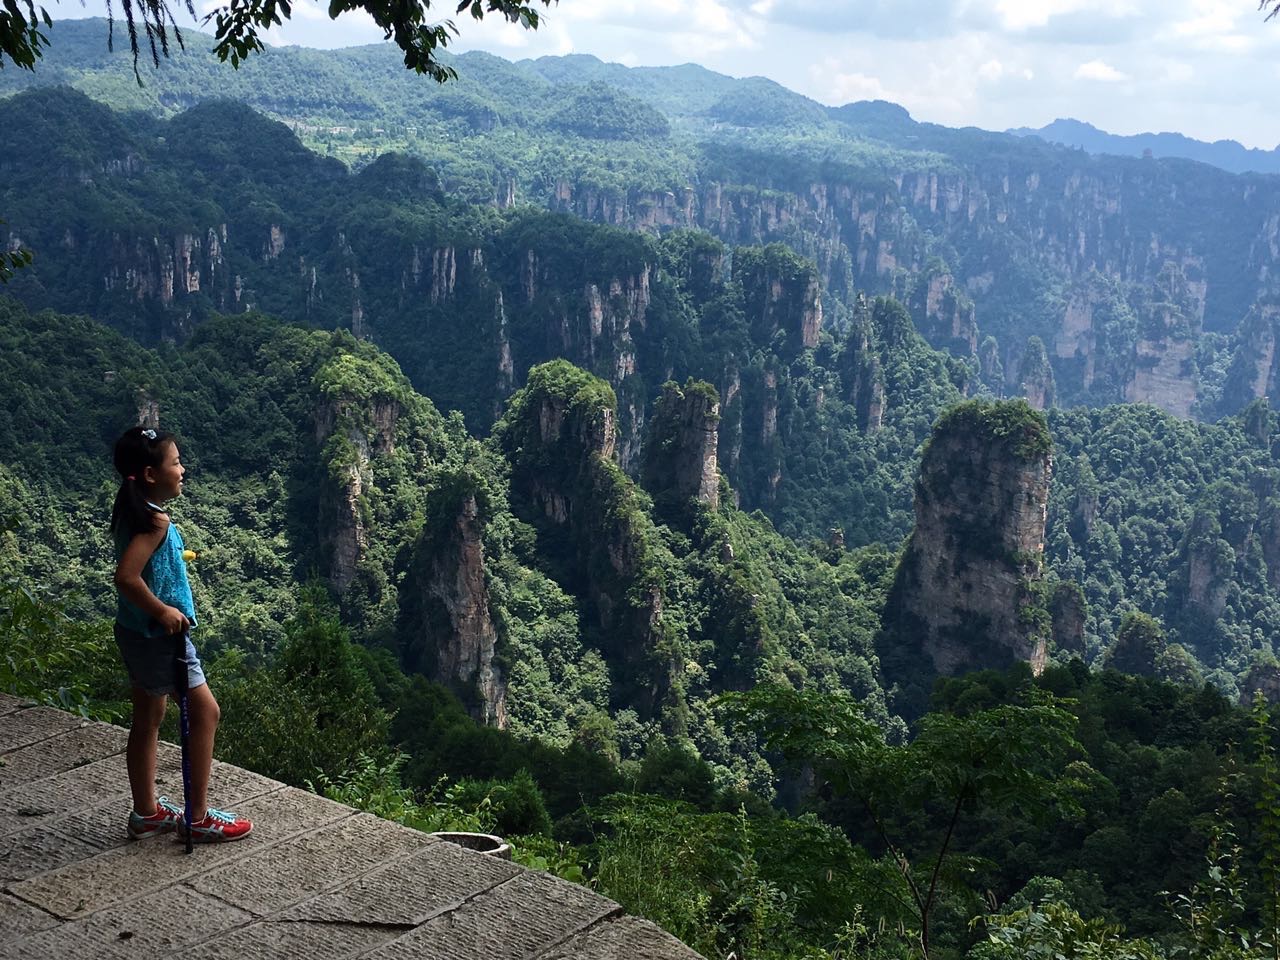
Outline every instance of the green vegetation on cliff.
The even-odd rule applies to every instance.
[[[1236,340],[1226,333],[1248,296],[1218,282],[1223,262],[1259,267],[1221,227],[1240,212],[1235,179],[1195,180],[1222,208],[1200,218],[1177,169],[1086,161],[988,135],[922,126],[883,104],[827,110],[776,88],[696,71],[628,71],[579,57],[516,65],[469,55],[470,81],[409,101],[373,50],[263,56],[303,67],[257,89],[258,105],[300,123],[294,132],[235,103],[204,103],[195,53],[154,89],[128,92],[56,59],[52,68],[154,115],[117,115],[75,93],[34,90],[0,103],[0,116],[31,123],[4,159],[6,232],[39,252],[0,307],[0,686],[118,720],[124,696],[105,627],[112,556],[101,526],[114,490],[104,453],[123,425],[153,419],[179,434],[192,481],[175,514],[193,548],[202,645],[231,726],[227,757],[419,826],[453,824],[518,833],[528,861],[592,883],[714,956],[994,959],[1087,935],[1136,956],[1250,956],[1238,943],[1209,948],[1161,905],[1161,891],[1184,892],[1179,917],[1204,916],[1203,858],[1232,883],[1231,924],[1263,931],[1275,829],[1251,804],[1268,795],[1267,749],[1247,736],[1238,694],[1280,691],[1280,517],[1277,418],[1255,394],[1272,319],[1261,304]],[[839,739],[821,723],[807,748],[864,750],[858,791],[814,749],[790,772],[758,726],[729,723],[721,695],[769,686],[804,714],[820,694],[856,699],[866,737]],[[950,602],[904,617],[902,584],[925,568],[908,545],[915,493],[961,519],[925,546],[953,589],[1001,603],[1011,623],[967,615],[926,637],[932,618],[970,609]],[[1200,411],[1241,410],[1216,424],[1189,423],[1140,405],[1039,413],[1006,393],[1048,402],[1147,399]],[[1115,204],[1145,227],[1060,241],[1057,228]],[[1038,553],[1036,484],[992,480],[1038,469],[1052,455],[1046,552]],[[933,673],[1039,656],[1051,637],[1045,670],[932,680]],[[1046,747],[1007,777],[981,751],[1030,744]],[[1028,510],[1021,541],[996,536],[1011,505]],[[1053,718],[1060,738],[1040,741],[1028,717]],[[1160,232],[1170,254],[1152,257],[1143,230]]]

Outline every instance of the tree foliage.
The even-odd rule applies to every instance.
[[[339,0],[328,7],[331,20],[358,10],[368,15],[403,52],[405,68],[441,82],[456,78],[456,70],[439,62],[439,53],[459,31],[451,20],[437,21],[432,18],[431,0],[418,0],[405,4],[379,0]],[[252,0],[219,6],[203,14],[202,24],[212,23],[215,29],[214,55],[236,68],[251,54],[265,50],[260,34],[292,18],[292,0]],[[145,44],[155,66],[170,55],[170,35],[182,50],[185,43],[169,0],[123,0],[122,6],[139,86],[138,60]],[[40,28],[53,26],[47,11],[30,0],[25,0],[25,12],[21,3],[8,3],[0,16],[0,68],[5,57],[19,67],[33,71],[49,41]],[[485,15],[497,16],[528,29],[536,29],[540,19],[538,3],[519,0],[461,0],[454,13],[482,21]],[[183,0],[182,5],[193,20],[198,16],[191,0]],[[541,0],[542,6],[550,6],[554,0]]]

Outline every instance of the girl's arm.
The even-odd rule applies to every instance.
[[[120,594],[157,622],[167,635],[173,635],[188,629],[190,625],[185,615],[179,610],[162,602],[146,585],[142,573],[149,559],[164,540],[169,526],[168,516],[158,513],[159,526],[156,531],[138,534],[132,537],[119,560],[114,577],[114,582]]]

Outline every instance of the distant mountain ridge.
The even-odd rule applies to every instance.
[[[1037,137],[1046,142],[1082,149],[1091,154],[1105,154],[1143,157],[1148,150],[1153,158],[1183,158],[1208,164],[1233,173],[1280,173],[1280,147],[1270,150],[1248,148],[1233,140],[1221,140],[1210,143],[1170,132],[1117,135],[1101,130],[1086,122],[1068,118],[1060,118],[1041,128],[1020,127],[1007,130],[1009,134],[1022,137]]]
[[[414,156],[431,170],[444,197],[494,213],[529,205],[654,236],[685,229],[705,230],[730,247],[783,244],[815,265],[825,327],[844,330],[860,296],[893,295],[908,306],[914,327],[973,371],[965,382],[1040,405],[1151,403],[1177,415],[1214,419],[1269,394],[1280,373],[1280,355],[1269,347],[1280,308],[1280,179],[1270,174],[1237,174],[1192,160],[1099,156],[1034,137],[916,122],[904,108],[879,100],[828,107],[761,77],[733,79],[699,67],[629,68],[584,55],[512,62],[477,51],[449,58],[460,78],[448,85],[422,84],[387,44],[330,51],[272,47],[233,72],[217,62],[199,34],[137,85],[128,57],[107,54],[105,20],[57,21],[39,70],[0,75],[0,97],[37,87],[67,86],[154,124],[219,96],[288,123],[304,147],[356,173],[393,154]],[[49,210],[32,209],[30,190],[3,207],[7,243],[37,242],[50,222]],[[284,237],[306,227],[263,207],[249,219],[268,259]],[[233,168],[250,148],[242,131],[231,128],[209,148]],[[206,237],[225,220],[174,210],[178,236]],[[60,143],[60,167],[81,171],[85,143]],[[134,162],[128,153],[93,176],[126,174]],[[46,265],[64,246],[65,230],[42,244]],[[162,134],[144,123],[128,134],[142,144]],[[0,157],[0,173],[16,164],[17,143]],[[363,309],[349,302],[351,324],[365,324]],[[155,281],[168,298],[167,269]],[[48,170],[52,158],[41,156],[33,169]],[[17,124],[39,123],[29,110]]]

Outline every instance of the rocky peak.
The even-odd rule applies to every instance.
[[[1124,673],[1142,676],[1156,676],[1160,673],[1161,661],[1168,648],[1167,640],[1162,626],[1150,616],[1140,613],[1129,613],[1124,616],[1115,641],[1104,656],[1104,666]]]
[[[372,458],[394,452],[396,428],[402,411],[399,403],[390,397],[375,396],[364,399],[338,395],[329,397],[317,407],[314,416],[315,437],[328,466],[328,476],[321,490],[318,525],[322,554],[329,557],[328,581],[339,595],[345,594],[355,579],[357,569],[367,550],[368,537],[361,503],[373,481]]]
[[[919,277],[908,300],[908,305],[916,328],[935,348],[945,350],[960,356],[971,356],[976,352],[978,331],[973,303],[962,289],[958,288],[950,271],[940,262],[934,264]]]
[[[1044,344],[1039,337],[1034,336],[1029,338],[1019,366],[1019,389],[1023,397],[1033,409],[1043,410],[1055,404],[1056,390],[1054,374]]]
[[[527,385],[515,393],[494,433],[512,462],[512,502],[517,511],[561,531],[567,550],[565,570],[588,600],[583,624],[614,667],[620,668],[615,689],[644,715],[652,715],[671,695],[677,652],[667,643],[660,555],[664,552],[633,483],[614,462],[616,397],[607,383],[565,361],[557,360],[532,368]]]
[[[1202,507],[1196,511],[1187,529],[1183,545],[1185,588],[1185,599],[1189,606],[1208,616],[1210,620],[1216,619],[1223,613],[1235,573],[1236,553],[1224,537],[1221,523],[1213,511]]]
[[[1277,385],[1280,381],[1280,356],[1276,348],[1280,333],[1280,300],[1269,298],[1255,304],[1240,325],[1238,333],[1238,343],[1223,391],[1223,413],[1234,413],[1258,398],[1277,396]]]
[[[1270,497],[1263,505],[1259,521],[1259,532],[1264,561],[1267,568],[1267,578],[1273,589],[1280,590],[1280,500]]]
[[[999,344],[995,337],[989,335],[983,341],[978,351],[979,371],[979,377],[982,383],[998,397],[1003,397],[1005,390],[1005,381],[1003,364]]]
[[[136,405],[136,424],[140,426],[155,429],[159,428],[160,414],[159,402],[142,388],[138,388],[135,395]]]
[[[1242,706],[1249,706],[1255,698],[1256,694],[1261,693],[1269,704],[1280,702],[1280,664],[1273,660],[1267,660],[1254,663],[1240,686],[1240,702]]]
[[[546,447],[568,446],[587,456],[594,454],[604,459],[612,459],[616,445],[616,416],[614,410],[606,406],[588,406],[577,399],[548,393],[537,400],[537,419],[539,440]]]
[[[1030,585],[1040,577],[1051,465],[1051,441],[1046,422],[1023,401],[970,401],[957,405],[939,420],[925,449],[916,486],[915,525],[886,606],[883,652],[887,672],[919,678],[923,654],[927,671],[945,674],[1000,665],[1011,660],[1042,660],[1047,639],[1036,618],[1024,615],[1035,603]]]
[[[719,502],[719,473],[717,463],[718,430],[720,407],[717,393],[711,384],[690,380],[682,387],[672,381],[665,384],[650,421],[643,453],[642,482],[658,503],[669,500],[683,505],[693,498],[715,509]]]
[[[498,635],[491,613],[490,598],[487,586],[481,510],[476,496],[476,481],[464,472],[443,478],[433,496],[427,523],[415,548],[409,576],[401,594],[400,630],[403,656],[408,669],[421,670],[434,680],[456,691],[478,722],[506,727],[506,685],[496,654]]]
[[[1087,604],[1082,588],[1073,581],[1060,581],[1054,585],[1049,604],[1051,623],[1051,648],[1054,653],[1063,658],[1086,656],[1084,635],[1088,612]]]
[[[815,264],[797,255],[781,244],[771,244],[763,248],[741,247],[734,251],[733,274],[743,285],[746,314],[750,318],[753,340],[762,345],[768,345],[775,335],[782,331],[791,351],[816,347],[823,320],[820,278]]]

